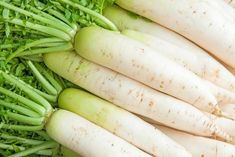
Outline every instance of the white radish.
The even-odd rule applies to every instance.
[[[116,0],[117,4],[126,9],[134,12],[150,19],[170,29],[175,31],[196,43],[229,65],[235,68],[235,47],[234,43],[235,39],[235,22],[226,19],[220,9],[216,9],[210,4],[211,0],[183,0],[179,1],[165,0],[148,0],[147,2],[144,0]],[[219,2],[213,1],[214,4]]]
[[[85,119],[84,119],[73,113],[68,111],[62,110],[58,110],[51,116],[46,126],[46,129],[49,136],[66,147],[70,148],[73,152],[80,154],[84,157],[142,157],[151,157],[151,156],[138,149],[132,145],[120,138],[110,133],[104,129],[99,127]]]
[[[62,52],[58,53],[53,53],[44,55],[44,62],[50,69],[66,79],[96,95],[113,103],[120,107],[132,112],[149,118],[171,127],[203,136],[218,136],[226,139],[230,139],[223,131],[213,124],[213,122],[200,111],[191,105],[159,92],[140,83],[111,70],[88,61],[79,56],[75,53],[71,52]]]
[[[192,153],[193,157],[231,157],[235,156],[235,146],[230,144],[212,139],[207,138],[203,137],[196,136],[182,132],[168,128],[158,125],[154,125],[155,127],[159,129],[165,133],[174,140],[183,146],[191,153]]]
[[[234,103],[235,105],[235,92],[232,92],[220,87],[219,87],[208,81],[204,80],[205,85],[209,87],[208,88],[213,94],[216,98],[218,102],[218,104],[222,106],[224,104]]]
[[[156,157],[172,157],[170,156],[179,157],[191,157],[191,154],[187,152],[184,148],[172,140],[160,131],[138,117],[131,113],[114,105],[113,104],[102,99],[87,92],[81,90],[75,89],[70,88],[63,91],[60,95],[58,101],[59,107],[66,110],[73,112],[79,115],[101,127],[109,131],[115,135],[125,140],[148,153]]]
[[[182,67],[159,53],[157,53],[153,50],[144,44],[135,40],[133,40],[121,34],[98,27],[87,27],[81,29],[77,34],[75,38],[75,49],[78,54],[87,59],[91,61],[121,73],[125,75],[141,82],[155,89],[173,96],[177,98],[185,101],[191,104],[204,111],[211,112],[216,111],[217,102],[215,98],[212,94],[202,82],[200,78],[190,71]]]
[[[222,128],[231,136],[232,140],[231,142],[230,140],[230,143],[235,144],[235,121],[233,120],[222,117],[218,117],[214,115],[207,113],[206,113],[208,117],[212,119],[218,126]]]
[[[212,57],[205,51],[193,43],[176,33],[155,23],[133,14],[121,8],[116,6],[108,7],[104,10],[104,15],[112,21],[121,30],[130,29],[145,33],[154,36],[159,39],[161,39],[167,42],[175,45],[188,52],[188,57],[192,55],[196,57],[190,59],[191,64],[196,62],[201,63],[193,67],[194,71],[201,77],[214,83],[219,86],[229,90],[235,91],[234,76],[217,61]]]
[[[235,19],[235,11],[233,7],[225,2],[227,0],[216,0],[217,3],[213,3],[213,1],[209,1],[211,2],[211,5],[215,5],[217,7],[214,9],[218,9],[222,12],[225,12],[222,14],[232,21],[234,21]],[[234,3],[235,5],[235,2]]]
[[[129,37],[139,41],[143,43],[165,56],[179,64],[198,75],[200,77],[207,80],[219,85],[224,84],[230,85],[231,86],[227,89],[232,89],[235,85],[235,77],[234,77],[230,75],[229,74],[231,82],[224,81],[223,77],[220,74],[220,70],[226,72],[226,69],[221,65],[217,62],[218,66],[216,67],[218,68],[216,73],[207,73],[211,70],[208,70],[212,68],[213,64],[210,64],[211,62],[214,63],[216,62],[213,58],[208,55],[203,55],[199,52],[200,53],[195,53],[190,51],[186,49],[181,48],[164,40],[148,34],[136,31],[130,30],[125,30],[121,33]],[[228,103],[233,103],[231,102],[225,102]],[[226,87],[226,85],[223,86]]]
[[[221,111],[227,114],[230,118],[235,120],[235,104],[222,104],[224,105],[220,105]]]

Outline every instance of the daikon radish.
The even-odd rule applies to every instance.
[[[218,126],[222,128],[232,137],[232,141],[229,141],[233,144],[235,144],[235,121],[233,120],[222,117],[218,117],[214,115],[207,113],[206,113],[208,117],[212,119]]]
[[[235,92],[232,92],[220,87],[219,87],[208,81],[204,80],[205,85],[208,86],[208,87],[211,92],[215,96],[217,100],[219,105],[227,104],[232,103],[234,103],[235,105]]]
[[[133,40],[121,34],[98,27],[87,27],[81,29],[77,34],[75,38],[75,49],[78,54],[87,59],[91,61],[121,73],[125,75],[141,82],[155,89],[168,94],[185,101],[191,104],[204,111],[211,112],[216,111],[217,102],[215,98],[212,94],[202,82],[200,78],[190,71],[182,67],[159,53],[154,51],[144,44],[135,40]]]
[[[156,37],[156,38],[164,40],[179,47],[184,50],[188,52],[188,57],[192,55],[196,57],[190,59],[190,65],[198,61],[197,67],[194,66],[193,68],[196,73],[203,78],[212,82],[213,82],[219,86],[229,90],[235,91],[234,76],[217,61],[212,57],[205,51],[194,44],[180,35],[170,30],[150,21],[129,12],[116,6],[108,7],[104,10],[104,15],[117,25],[120,30],[130,29],[149,34]],[[145,37],[146,42],[150,42]],[[201,63],[207,63],[206,65]]]
[[[153,125],[155,126],[177,142],[181,144],[183,146],[190,152],[192,153],[193,157],[231,157],[235,156],[235,146],[230,144],[212,139],[207,138],[203,137],[196,136],[182,132],[172,129],[158,125]]]
[[[188,157],[192,156],[184,148],[169,138],[164,134],[160,131],[138,117],[131,113],[114,105],[113,104],[93,95],[81,90],[75,89],[70,88],[63,91],[60,95],[58,101],[59,107],[66,110],[76,113],[81,116],[97,125],[102,127],[107,130],[132,144],[150,154],[156,157],[164,157],[168,156],[181,157]]]
[[[111,157],[109,156],[116,157],[151,157],[151,155],[148,155],[122,139],[95,125],[87,120],[82,118],[75,114],[71,112],[63,110],[58,110],[51,116],[49,121],[46,126],[47,133],[51,137],[58,142],[63,144],[64,146],[69,148],[76,153],[78,153],[84,157],[89,157],[93,156],[98,157]]]
[[[62,52],[58,53],[53,53],[44,55],[44,61],[47,66],[59,75],[94,94],[115,104],[120,107],[132,112],[149,118],[171,127],[203,136],[218,136],[229,140],[229,136],[226,134],[219,128],[206,116],[196,108],[191,105],[159,92],[140,83],[102,66],[90,62],[73,52]]]
[[[226,18],[224,18],[223,13],[220,12],[220,9],[216,9],[210,5],[210,0],[185,0],[181,1],[163,0],[148,0],[147,2],[144,0],[116,0],[116,3],[120,6],[152,20],[170,29],[175,31],[196,43],[229,65],[235,68],[235,47],[234,43],[235,39],[235,22],[232,22]],[[215,0],[213,3],[217,3]]]
[[[231,88],[235,87],[235,77],[231,76],[230,81],[231,79],[231,82],[223,81],[228,79],[225,79],[224,80],[222,76],[217,77],[217,75],[212,73],[209,73],[210,70],[204,70],[207,69],[214,69],[213,64],[209,64],[212,63],[210,62],[215,63],[214,59],[208,55],[207,59],[205,54],[203,58],[200,53],[194,53],[190,51],[187,51],[187,49],[183,49],[171,43],[151,35],[144,33],[136,31],[130,30],[125,30],[121,33],[127,36],[137,40],[145,44],[155,50],[155,51],[160,53],[179,64],[198,75],[200,77],[207,80],[219,85],[224,84],[229,84]],[[226,72],[226,69],[221,65],[217,62],[218,66],[218,69],[222,69],[221,70]],[[231,102],[227,102],[225,103],[229,103]]]
[[[221,111],[227,114],[231,119],[235,119],[235,104],[222,104],[224,105],[220,105]]]
[[[234,23],[235,17],[235,12],[234,7],[233,9],[230,4],[229,6],[225,1],[227,0],[215,0],[216,2],[215,4],[214,1],[209,1],[210,3],[210,5],[215,6],[215,9],[219,9],[219,11],[223,13],[223,14],[227,19],[233,21]]]

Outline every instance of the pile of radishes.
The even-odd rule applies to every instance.
[[[235,156],[235,40],[235,10],[230,6],[221,0],[116,0],[117,6],[110,6],[104,10],[104,15],[116,25],[121,32],[114,32],[96,26],[83,28],[79,30],[74,40],[75,51],[52,53],[44,55],[44,62],[48,67],[59,75],[90,92],[90,93],[75,89],[67,89],[60,95],[58,103],[60,108],[74,112],[82,117],[64,115],[70,127],[60,131],[58,127],[50,127],[49,134],[55,140],[85,157],[146,157],[150,156],[163,157],[230,157]],[[50,134],[53,130],[57,130],[58,134]]]
[[[19,157],[35,154],[53,155],[60,154],[59,143],[63,146],[64,157],[80,156],[87,157],[235,157],[235,8],[235,1],[231,0],[98,0],[92,0],[0,0],[0,74],[0,128],[5,130],[0,131],[0,138],[5,140],[0,140],[0,155],[14,153],[9,157]],[[39,136],[43,135],[43,141],[29,139],[31,134],[36,132]],[[30,80],[21,79],[21,75]],[[60,76],[69,81],[63,80]],[[13,61],[17,57],[17,62]]]

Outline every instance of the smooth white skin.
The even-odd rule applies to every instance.
[[[129,37],[139,41],[145,44],[163,55],[193,72],[200,77],[207,80],[212,82],[226,89],[230,90],[235,89],[235,77],[230,74],[221,64],[216,61],[210,56],[203,53],[192,51],[182,48],[162,39],[155,36],[149,35],[149,34],[131,30],[125,30],[121,33]],[[226,75],[221,75],[223,74],[228,74]],[[225,102],[228,103],[230,102]]]
[[[200,74],[200,76],[207,80],[209,80],[226,89],[230,90],[235,91],[234,82],[234,78],[232,74],[217,61],[212,57],[204,50],[192,42],[188,40],[182,36],[170,30],[155,23],[145,19],[139,16],[133,15],[129,12],[117,6],[113,6],[111,7],[107,7],[104,11],[104,15],[108,18],[121,30],[131,29],[151,35],[168,42],[177,46],[183,49],[187,50],[188,53],[192,53],[197,56],[200,61],[199,63],[203,61],[208,64],[204,67],[199,64],[197,66],[198,70],[197,74]],[[212,3],[215,1],[209,1],[218,8],[218,4]],[[223,10],[228,10],[227,8]]]
[[[52,70],[61,76],[70,81],[98,96],[115,104],[127,110],[135,113],[149,118],[159,122],[171,127],[193,133],[198,135],[205,136],[212,136],[216,135],[218,136],[227,138],[227,135],[213,124],[213,122],[200,111],[191,105],[184,102],[152,89],[138,82],[128,78],[120,74],[109,69],[87,61],[79,56],[72,52],[63,52],[61,53],[54,53],[48,54],[44,56],[44,61],[47,66]]]
[[[235,22],[235,10],[231,5],[227,4],[229,2],[224,2],[227,0],[215,0],[216,2],[215,4],[214,1],[209,1],[211,6],[214,6],[215,9],[219,9],[219,10],[223,16],[227,18],[227,20],[230,20],[231,22]],[[235,3],[235,1],[232,0],[234,5],[235,5],[234,1]]]
[[[228,115],[229,115],[230,118],[235,120],[235,104],[222,104],[224,105],[220,105],[221,110],[224,112]]]
[[[234,68],[235,68],[235,43],[235,31],[234,26],[235,22],[231,22],[231,21],[224,17],[223,13],[220,12],[220,9],[216,9],[210,5],[210,0],[183,0],[179,1],[167,0],[147,0],[149,1],[141,0],[116,0],[117,4],[126,9],[134,12],[150,19],[170,29],[175,31],[196,43],[213,54],[226,63]],[[216,1],[213,2],[216,3]]]
[[[75,89],[66,89],[61,95],[59,99],[59,106],[60,108],[74,112],[80,115],[86,119],[107,130],[111,132],[115,135],[125,140],[148,153],[156,157],[172,157],[170,156],[179,157],[193,157],[184,148],[172,140],[160,131],[141,119],[135,115],[108,102],[94,95],[92,95],[86,92]]]
[[[183,132],[177,131],[172,129],[157,125],[155,125],[156,127],[165,133],[170,137],[183,146],[190,152],[192,153],[193,157],[230,157],[235,156],[235,146],[227,143],[208,138],[191,135]]]
[[[200,78],[192,72],[179,65],[166,57],[162,55],[158,52],[153,50],[144,44],[135,40],[129,38],[125,36],[102,28],[96,27],[87,27],[80,30],[76,36],[75,40],[75,48],[78,54],[87,59],[91,61],[121,73],[124,75],[141,82],[155,89],[185,101],[191,104],[204,111],[210,112],[214,112],[217,104],[216,98],[212,94],[202,82]]]
[[[217,116],[207,113],[207,116],[211,118],[219,127],[223,128],[223,130],[231,136],[232,140],[231,139],[230,143],[235,144],[235,121],[233,120],[221,117],[217,117]]]
[[[220,87],[219,87],[212,83],[208,81],[204,80],[203,80],[205,84],[217,99],[218,103],[218,104],[222,106],[222,105],[231,103],[235,103],[235,92],[232,92]]]
[[[46,126],[47,134],[56,141],[61,144],[84,157],[141,157],[151,157],[151,155],[145,153],[135,147],[122,139],[116,136],[83,118],[71,112],[64,110],[58,110],[50,117],[49,121]]]

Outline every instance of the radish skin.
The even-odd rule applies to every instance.
[[[150,157],[152,156],[145,153],[123,140],[103,129],[71,112],[63,110],[58,110],[50,117],[49,121],[46,126],[46,129],[49,136],[59,143],[70,149],[76,153],[80,154],[84,157],[111,157],[109,156],[116,157]]]
[[[88,61],[72,52],[62,52],[58,53],[53,53],[44,55],[44,62],[50,69],[59,75],[96,95],[117,105],[127,110],[137,114],[142,115],[171,127],[203,136],[218,136],[229,140],[229,136],[216,126],[215,126],[212,121],[196,108],[191,105],[159,92],[140,83],[111,70]]]
[[[130,29],[141,32],[150,34],[159,38],[167,41],[180,47],[189,49],[195,45],[180,35],[164,27],[160,26],[160,25],[142,17],[129,12],[117,6],[111,6],[106,8],[105,7],[103,14],[109,19],[117,26],[119,30],[124,31],[122,30]]]
[[[207,55],[202,56],[200,53],[194,53],[190,51],[187,51],[187,49],[183,49],[171,43],[151,35],[144,33],[136,31],[130,30],[125,30],[121,33],[129,37],[139,41],[143,43],[170,59],[181,65],[189,70],[193,72],[200,77],[216,84],[219,86],[222,84],[226,84],[222,87],[226,87],[227,84],[232,88],[226,88],[228,89],[232,89],[235,85],[235,77],[233,77],[230,73],[230,82],[224,81],[223,77],[220,75],[219,77],[219,72],[215,73],[216,74],[209,73],[209,70],[204,71],[206,70],[204,69],[211,69],[213,65],[209,63],[213,63],[216,61],[209,56],[205,58]],[[217,70],[225,71],[226,73],[226,69],[217,63],[218,64],[218,68]],[[231,102],[227,102],[225,103],[229,103]]]
[[[192,135],[182,132],[178,131],[168,128],[158,125],[154,125],[155,127],[159,129],[165,133],[174,140],[183,146],[191,153],[192,153],[193,157],[231,157],[235,156],[235,146],[230,144],[212,139]]]
[[[218,126],[222,128],[231,136],[232,140],[231,139],[230,143],[235,144],[235,121],[233,120],[222,117],[218,117],[214,115],[207,113],[206,113],[208,117],[212,119]]]
[[[98,125],[132,144],[150,154],[156,157],[164,157],[168,156],[181,157],[191,157],[191,154],[187,152],[184,148],[169,138],[160,131],[141,119],[125,110],[115,106],[113,104],[95,96],[84,91],[70,88],[63,91],[60,95],[58,101],[59,107],[66,110],[73,112]]]
[[[228,115],[231,119],[235,120],[235,104],[222,104],[224,105],[220,105],[221,109],[221,111],[222,111]]]
[[[213,3],[213,1],[209,1],[212,3],[210,4],[216,7],[215,9],[219,9],[220,12],[223,13],[223,14],[226,18],[232,22],[234,22],[235,20],[235,12],[234,8],[231,7],[231,5],[229,5],[225,2],[226,0],[225,1],[221,0],[215,0],[216,2],[217,3]]]
[[[213,82],[219,86],[224,88],[235,92],[234,80],[234,76],[217,61],[212,57],[205,51],[180,35],[174,32],[155,23],[133,14],[117,6],[107,7],[104,11],[104,15],[108,18],[121,30],[131,29],[137,31],[145,33],[154,36],[159,39],[161,39],[175,45],[188,52],[193,54],[197,56],[199,63],[205,62],[207,66],[202,66],[199,64],[193,68],[198,70],[197,73],[199,75],[203,78],[212,82]],[[190,58],[194,61],[195,59]]]
[[[170,29],[175,31],[196,43],[225,62],[226,63],[234,68],[235,68],[235,45],[234,47],[235,35],[234,23],[226,19],[220,11],[220,9],[215,9],[210,4],[210,0],[185,0],[181,1],[163,0],[148,0],[147,2],[144,0],[116,0],[116,3],[120,6],[152,20]],[[219,2],[213,1],[214,4]]]
[[[220,87],[219,87],[208,81],[204,80],[205,85],[206,85],[211,92],[216,98],[219,105],[222,105],[231,103],[235,103],[235,92],[232,92]]]
[[[78,54],[87,59],[101,65],[109,68],[141,82],[155,89],[173,96],[177,98],[185,101],[191,104],[204,111],[210,112],[214,112],[217,108],[216,109],[217,102],[215,98],[207,88],[202,82],[200,78],[193,73],[184,68],[162,55],[156,52],[140,42],[131,39],[125,36],[118,33],[107,30],[97,27],[87,27],[80,30],[77,34],[75,38],[75,49]],[[94,43],[91,45],[90,43]]]

